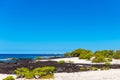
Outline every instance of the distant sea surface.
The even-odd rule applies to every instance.
[[[63,57],[64,54],[0,54],[0,61],[5,62],[9,62],[11,61],[7,59],[13,58],[18,59],[22,58],[27,59],[34,59],[39,56],[43,58],[47,58],[56,57]]]

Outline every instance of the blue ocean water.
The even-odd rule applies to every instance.
[[[11,61],[7,59],[9,58],[13,58],[17,59],[21,58],[30,59],[34,59],[39,56],[43,58],[57,57],[63,57],[64,54],[0,54],[0,61],[5,62],[9,62]]]

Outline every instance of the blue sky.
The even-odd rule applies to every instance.
[[[120,1],[118,0],[0,0],[0,53],[64,53],[64,52],[73,50],[77,48],[81,48],[90,49],[94,51],[96,50],[107,49],[114,49],[112,50],[120,49]]]

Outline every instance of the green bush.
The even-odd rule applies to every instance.
[[[56,63],[61,64],[65,63],[65,61],[63,60],[61,60]]]
[[[68,62],[70,63],[74,63],[74,61],[69,60]]]
[[[80,71],[86,71],[89,70],[85,67],[80,67]]]
[[[48,79],[51,75],[52,77],[54,74],[55,67],[49,66],[45,66],[47,67],[36,68],[33,70],[33,74],[36,76],[43,77],[47,76],[46,77],[49,75]]]
[[[66,52],[64,55],[64,57],[71,57],[72,56],[70,52]]]
[[[36,68],[32,71],[27,70],[29,69],[22,67],[24,68],[19,68],[15,70],[16,75],[21,78],[31,79],[35,77],[35,76],[39,76],[39,78],[48,78],[52,77],[50,78],[54,77],[54,73],[55,67],[49,66],[47,66],[45,67]]]
[[[106,62],[105,65],[106,66],[110,66],[112,64],[110,62]]]
[[[35,60],[41,60],[43,58],[39,56],[35,58],[37,59]]]
[[[12,77],[14,76],[9,76],[3,79],[4,80],[14,80],[16,79]]]
[[[17,76],[23,78],[25,77],[26,73],[29,73],[29,69],[22,67],[23,68],[18,68],[14,71]]]
[[[102,67],[101,71],[102,70],[109,70],[109,68],[107,67]]]
[[[33,79],[34,77],[33,73],[32,72],[29,72],[25,73],[25,78],[28,79]]]
[[[113,50],[100,50],[102,51],[97,51],[93,54],[96,56],[97,55],[101,55],[105,57],[105,58],[109,58],[113,57],[114,52],[115,53]]]
[[[113,57],[115,59],[120,59],[120,54],[116,53],[115,53]]]
[[[97,63],[106,62],[105,57],[103,56],[99,56],[95,57],[92,61],[93,63]]]
[[[93,52],[92,51],[84,49],[79,48],[71,52],[71,56],[75,57],[79,57],[81,54],[85,54]]]
[[[43,79],[47,79],[54,78],[54,76],[52,75],[47,75],[40,77]]]
[[[90,60],[90,58],[94,55],[91,53],[82,53],[84,54],[80,54],[79,59],[86,59]]]
[[[91,67],[90,70],[91,70],[95,71],[99,69],[96,67]]]
[[[112,60],[112,58],[107,58],[106,60],[107,62],[111,62]]]

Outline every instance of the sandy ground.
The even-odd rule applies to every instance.
[[[0,74],[0,80],[1,80],[7,77],[8,76],[14,76],[12,77],[16,78],[16,76],[11,74],[12,75],[4,74]]]
[[[57,61],[64,60],[66,62],[73,61],[75,63],[79,63],[92,64],[102,64],[100,63],[93,63],[89,60],[84,59],[80,59],[77,57],[73,57],[71,58],[65,58],[53,59],[48,59],[51,61]],[[114,64],[120,64],[120,60],[115,59],[114,58],[112,62],[109,63]]]
[[[82,72],[68,73],[55,73],[55,77],[54,80],[120,80],[120,69],[110,69],[112,70],[102,71],[92,71]],[[6,75],[0,74],[0,80],[2,80],[2,78],[4,78],[9,75]],[[15,79],[18,80],[26,80],[24,79]],[[14,77],[16,76],[14,75],[13,75]],[[32,80],[34,80],[33,78]],[[50,80],[52,80],[51,78]]]
[[[111,69],[112,70],[104,71],[93,71],[83,72],[69,73],[56,73],[55,76],[55,80],[120,80],[120,69],[115,70]]]

